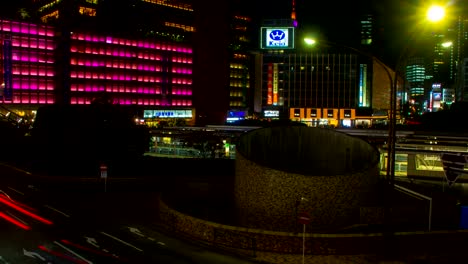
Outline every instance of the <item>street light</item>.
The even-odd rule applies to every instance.
[[[333,44],[332,45],[349,49],[373,59],[384,68],[389,77],[390,87],[390,98],[389,121],[388,129],[387,152],[387,164],[386,177],[387,185],[385,189],[389,193],[393,191],[395,174],[395,154],[396,132],[396,117],[397,87],[398,83],[400,66],[402,59],[406,54],[406,52],[410,44],[410,40],[414,37],[414,32],[401,52],[395,66],[394,75],[393,77],[385,64],[373,56],[362,51],[348,46]],[[441,6],[435,5],[429,8],[426,16],[429,21],[434,22],[440,21],[444,18],[445,12],[445,8]],[[316,45],[316,40],[305,38],[304,42],[309,45]],[[387,197],[388,200],[391,197]],[[327,43],[331,42],[325,41]]]
[[[433,22],[437,22],[443,19],[445,15],[445,8],[441,6],[437,5],[434,5],[430,7],[427,12],[427,16],[428,20]]]
[[[410,41],[408,41],[405,47],[401,52],[395,66],[395,74],[393,84],[391,88],[390,95],[390,111],[389,116],[390,120],[387,146],[388,150],[387,159],[387,172],[386,177],[391,187],[395,186],[394,185],[395,171],[395,154],[396,132],[396,97],[398,78],[399,74],[400,66],[402,59],[406,54]],[[425,17],[431,22],[439,22],[444,18],[445,14],[445,8],[438,5],[434,5],[429,7]],[[413,33],[410,38],[414,37]]]

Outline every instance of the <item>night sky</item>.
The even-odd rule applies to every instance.
[[[315,33],[319,36],[331,41],[355,47],[358,45],[360,31],[359,27],[360,15],[367,13],[375,14],[376,27],[381,39],[381,49],[390,58],[397,56],[413,40],[434,29],[427,22],[423,22],[425,11],[422,7],[430,2],[425,0],[361,0],[357,1],[347,0],[327,0],[323,1],[311,0],[296,0],[296,13],[300,28],[308,33]],[[249,0],[256,5],[252,9],[256,16],[262,19],[290,18],[291,12],[292,0]],[[466,8],[466,0],[448,0],[448,7],[451,11],[460,13],[461,8]],[[448,19],[457,17],[453,14],[447,14]]]

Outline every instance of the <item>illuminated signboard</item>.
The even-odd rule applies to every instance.
[[[294,27],[261,27],[260,46],[261,49],[294,49]]]
[[[279,117],[279,110],[264,110],[264,117]]]
[[[146,118],[192,118],[192,110],[144,110],[143,117]]]

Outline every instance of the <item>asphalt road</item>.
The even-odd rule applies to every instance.
[[[5,164],[0,164],[0,264],[60,263],[206,263],[256,263],[251,261],[223,253],[209,250],[195,243],[189,243],[167,235],[159,228],[157,219],[158,211],[157,204],[158,188],[155,182],[142,184],[136,179],[122,179],[116,182],[112,181],[106,182],[102,179],[94,180],[55,181],[51,178],[37,177],[19,169]]]

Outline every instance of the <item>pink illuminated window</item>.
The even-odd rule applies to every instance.
[[[47,86],[47,82],[44,80],[40,80],[39,85],[39,90],[46,90]]]
[[[38,69],[34,67],[31,67],[30,70],[30,75],[37,76],[38,74]]]
[[[28,95],[22,95],[21,98],[21,103],[24,103],[28,104],[30,103],[30,99]]]
[[[54,90],[55,89],[54,82],[52,81],[47,81],[47,90]]]

